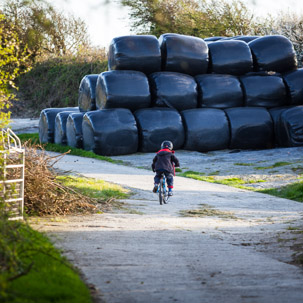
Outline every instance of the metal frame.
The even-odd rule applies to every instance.
[[[22,147],[20,139],[18,137],[11,129],[7,128],[7,130],[2,130],[2,136],[4,148],[0,153],[3,153],[4,163],[4,181],[0,180],[0,184],[4,184],[3,192],[4,202],[9,203],[9,207],[13,210],[10,219],[13,220],[23,219],[24,205],[24,186],[25,164],[25,149]],[[17,178],[11,179],[7,179],[9,169],[15,169],[20,168],[19,174]],[[19,188],[8,198],[6,196],[7,185],[11,185],[11,187],[15,185]],[[7,164],[8,160],[13,160],[18,164]]]

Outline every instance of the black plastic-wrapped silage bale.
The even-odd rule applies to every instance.
[[[138,109],[150,107],[151,103],[151,99],[148,78],[144,73],[136,71],[112,71],[102,72],[98,77],[96,88],[96,105],[97,109],[107,108],[105,109],[114,108],[126,108],[134,111]]]
[[[269,113],[265,108],[259,107],[240,107],[234,108],[225,109],[230,125],[230,131],[231,137],[229,149],[255,149],[272,148],[274,136],[273,131],[273,123],[271,117]]]
[[[240,40],[245,42],[248,43],[260,37],[261,36],[237,36],[239,37],[234,37],[233,40]]]
[[[244,100],[245,106],[257,106],[269,108],[274,107],[278,107],[286,105],[287,101],[287,95],[286,88],[284,82],[282,78],[278,76],[266,76],[252,75],[250,76],[244,76],[240,78],[242,84],[244,95]]]
[[[91,150],[95,153],[100,155],[109,156],[129,154],[137,152],[138,146],[138,134],[137,125],[134,117],[130,110],[126,109],[102,109],[104,110],[87,112],[83,117],[82,127],[83,137],[83,145],[85,150]]]
[[[226,37],[220,36],[213,36],[215,37],[210,37],[204,38],[204,41],[208,43],[218,41],[223,39]]]
[[[286,147],[296,147],[303,146],[303,106],[296,106],[285,110],[280,114],[279,125],[279,141],[281,146]]]
[[[287,73],[283,75],[283,78],[285,82],[289,98],[289,105],[303,105],[303,68]]]
[[[98,78],[98,74],[90,74],[92,75],[87,75],[83,77],[80,83],[79,90],[78,104],[80,112],[85,112],[89,111],[96,110],[95,92],[97,79]]]
[[[82,129],[82,125],[83,117],[85,113],[81,112],[83,113],[72,113],[68,116],[66,124],[66,129],[67,145],[77,148],[82,148],[83,146]]]
[[[172,142],[174,146],[174,149],[179,149],[183,146],[185,137],[183,124],[182,119],[178,111],[173,109],[167,108],[151,108],[147,109],[142,109],[135,112],[134,114],[137,121],[139,137],[139,150],[142,152],[154,152],[160,149],[161,144],[164,140],[168,140]]]
[[[164,34],[160,36],[159,40],[162,56],[162,70],[165,71],[178,72],[183,73],[194,76],[194,75],[206,73],[208,69],[209,58],[208,51],[208,47],[206,42],[202,39],[197,37],[175,34]]]
[[[67,111],[65,111],[57,114],[55,120],[54,139],[54,143],[57,144],[65,145],[67,144],[66,127],[68,116],[69,116],[71,112]]]
[[[290,108],[289,106],[284,106],[282,107],[277,107],[269,109],[268,110],[271,116],[273,122],[274,130],[275,145],[278,146],[283,146],[281,139],[280,131],[281,127],[280,119],[281,113]]]
[[[251,52],[248,44],[243,41],[233,40],[222,40],[208,44],[209,50],[210,61],[210,65],[209,72],[217,74],[221,74],[242,75],[252,71],[253,69],[253,60]]]
[[[174,72],[158,72],[150,75],[149,78],[150,88],[152,100],[152,104],[156,106],[175,108],[179,111],[193,108],[197,108],[197,99],[198,95],[197,90],[197,84],[194,78],[188,75]]]
[[[148,74],[162,70],[161,69],[161,53],[158,39],[154,36],[150,35],[134,35],[130,36],[123,36],[114,38],[111,43],[109,48],[108,59],[108,70],[133,70],[140,71],[146,74]]]
[[[261,37],[252,41],[248,43],[254,58],[254,64],[255,70],[260,71],[273,71],[281,73],[293,70],[297,68],[297,64],[296,55],[294,48],[290,40],[283,36],[277,35],[267,36]]]
[[[39,138],[41,143],[53,143],[54,141],[55,120],[57,114],[64,111],[77,112],[79,111],[78,107],[69,107],[65,108],[47,108],[41,111],[39,121]]]
[[[199,107],[203,107],[220,108],[238,107],[243,105],[243,94],[240,82],[237,77],[232,75],[214,74],[207,74],[205,75],[199,75],[195,77],[198,87],[198,103]]]
[[[217,150],[224,149],[228,148],[230,139],[229,123],[226,116],[225,112],[223,110],[211,108],[201,108],[199,109],[195,109],[182,111],[181,114],[183,119],[185,131],[185,142],[184,149],[205,152],[213,150]]]

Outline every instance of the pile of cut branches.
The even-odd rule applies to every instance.
[[[97,210],[97,201],[94,199],[83,195],[75,190],[60,183],[56,178],[58,174],[54,169],[53,166],[63,155],[53,157],[46,154],[42,146],[38,145],[33,145],[29,142],[26,142],[25,147],[26,151],[25,170],[25,183],[24,200],[25,210],[27,214],[40,216],[53,215],[65,215],[79,213],[89,213]]]

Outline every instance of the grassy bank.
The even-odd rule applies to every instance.
[[[60,253],[44,235],[30,228],[28,225],[21,222],[5,221],[0,222],[2,226],[2,236],[0,250],[1,257],[5,262],[5,266],[1,265],[0,280],[0,302],[28,303],[48,303],[52,302],[61,303],[87,303],[92,302],[89,290],[83,281],[80,279],[79,274],[65,258],[60,255]]]

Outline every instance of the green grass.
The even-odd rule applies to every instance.
[[[27,274],[16,279],[8,283],[6,290],[2,295],[1,302],[28,303],[49,303],[53,302],[60,303],[88,303],[92,301],[89,291],[87,287],[80,278],[77,272],[60,254],[60,253],[43,234],[33,230],[27,225],[18,223],[18,231],[22,236],[17,243],[10,242],[9,245],[12,246],[16,245],[20,260],[26,265],[33,264],[32,268]],[[16,222],[9,222],[6,224],[17,224]],[[2,271],[2,278],[6,275]]]
[[[272,165],[270,166],[265,166],[255,167],[255,169],[261,170],[266,169],[270,169],[283,166],[291,165],[293,163],[287,162],[277,162]]]
[[[112,199],[110,198],[119,199],[124,199],[128,198],[130,194],[129,191],[118,185],[112,184],[105,181],[91,178],[78,177],[72,176],[59,176],[56,178],[66,186],[70,187],[79,191],[84,195],[93,198],[103,200]]]
[[[64,145],[60,145],[52,143],[45,143],[47,144],[42,144],[42,145],[45,150],[54,152],[63,153],[69,152],[70,155],[74,155],[83,157],[92,158],[109,162],[119,164],[123,164],[123,161],[119,160],[115,160],[105,156],[98,155],[93,152],[89,151],[86,151],[82,149],[79,149]],[[18,136],[23,143],[29,140],[34,144],[40,144],[39,137],[40,136],[36,133],[32,134],[18,134]]]
[[[193,171],[186,171],[186,172],[179,174],[178,175],[178,176],[190,178],[197,180],[202,181],[213,183],[222,184],[239,188],[246,189],[251,189],[249,190],[253,189],[247,186],[243,186],[243,184],[254,183],[265,182],[264,180],[260,180],[246,181],[240,178],[236,178],[236,177],[233,178],[217,179],[213,176],[205,176],[201,173]]]
[[[252,163],[234,163],[234,165],[239,166],[253,166],[256,164]]]
[[[281,187],[277,189],[273,188],[269,189],[257,190],[259,192],[269,194],[275,196],[292,200],[300,202],[303,202],[303,182],[298,182],[292,184]]]

